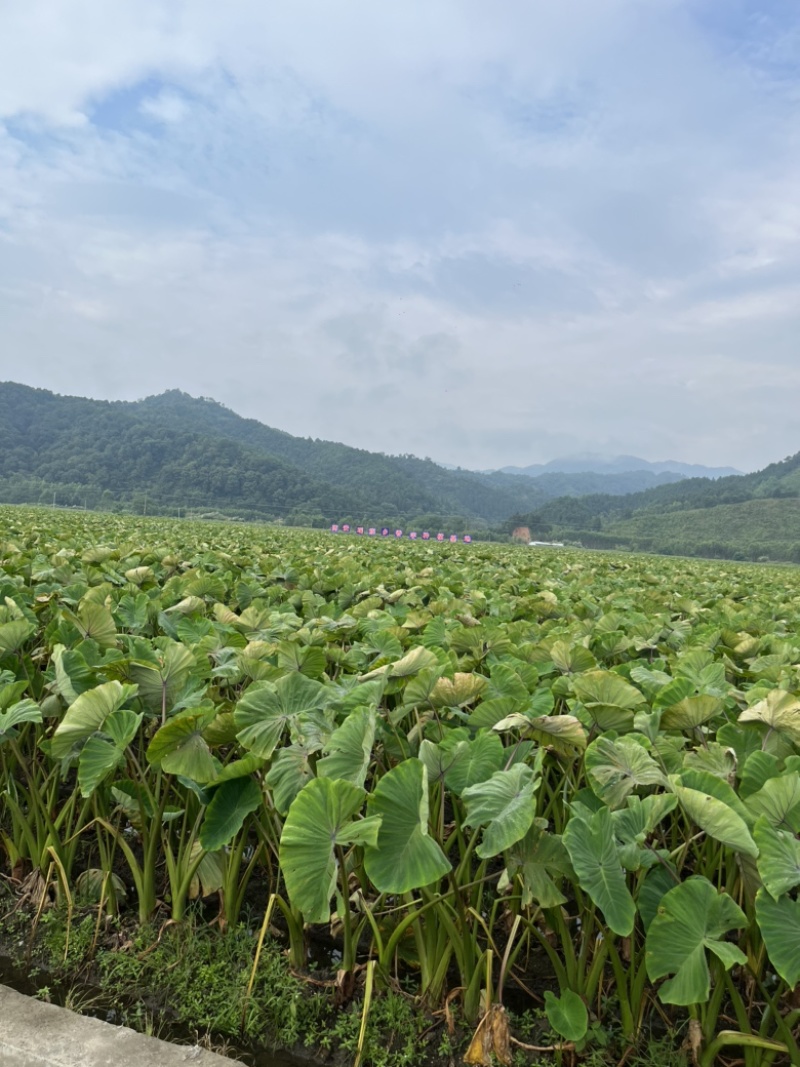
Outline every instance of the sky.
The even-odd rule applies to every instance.
[[[800,450],[800,5],[794,0],[487,0],[269,0],[0,0],[0,378],[74,395],[133,400],[176,387],[297,435],[483,469],[588,451],[756,469]]]

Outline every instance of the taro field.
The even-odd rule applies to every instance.
[[[683,1033],[695,1063],[798,1064],[800,943],[800,571],[741,565],[510,546],[373,542],[308,531],[7,508],[0,510],[0,863],[6,894],[27,901],[32,913],[89,899],[95,910],[136,922],[200,919],[226,930],[248,913],[268,939],[279,936],[294,972],[303,973],[315,939],[336,945],[339,973],[366,1001],[393,987],[432,1011],[458,1012],[476,1031],[467,1062],[510,1061],[504,999],[528,997],[546,1013],[556,1053],[579,1058],[602,1027],[614,1028],[631,1047],[655,1025]]]

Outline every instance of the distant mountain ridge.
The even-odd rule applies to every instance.
[[[623,496],[596,494],[551,500],[531,512],[512,515],[505,527],[526,526],[537,536],[553,536],[589,547],[628,548],[640,551],[725,558],[800,562],[800,452],[757,472],[717,478],[682,478],[674,483]]]
[[[557,458],[542,464],[532,464],[524,467],[510,466],[500,468],[500,472],[531,478],[535,478],[548,473],[576,473],[616,474],[638,471],[648,471],[656,475],[673,474],[688,478],[704,477],[713,479],[743,474],[733,467],[710,467],[671,460],[653,462],[629,455],[607,456],[595,453],[581,453]]]

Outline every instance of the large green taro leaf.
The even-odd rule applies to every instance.
[[[278,646],[278,666],[285,671],[298,671],[308,677],[316,679],[320,679],[324,673],[327,663],[324,649],[318,646],[302,645],[295,642],[281,642]]]
[[[757,863],[758,870],[765,887],[773,898],[777,899],[800,883],[800,843],[794,833],[775,829],[764,815],[757,820],[753,833],[754,838],[759,850]]]
[[[734,750],[736,754],[738,767],[743,768],[752,754],[762,751],[762,733],[755,723],[740,725],[736,723],[727,722],[717,728],[716,740],[721,744]]]
[[[291,903],[301,911],[309,923],[326,923],[330,917],[330,902],[336,890],[337,870],[336,847],[354,844],[367,845],[375,843],[380,823],[380,816],[355,821],[353,817],[361,808],[364,798],[364,790],[340,779],[318,778],[309,782],[294,799],[284,823],[279,850],[279,862]]]
[[[714,661],[713,653],[707,649],[691,648],[682,654],[674,665],[674,673],[689,678],[701,692],[716,696],[725,696],[728,688],[725,676],[725,666],[722,662]]]
[[[364,785],[370,762],[375,735],[376,717],[374,709],[358,708],[349,714],[342,724],[333,732],[323,750],[326,754],[324,758],[318,760],[316,769],[318,776],[343,779],[360,787]]]
[[[265,784],[272,792],[272,801],[278,813],[285,815],[297,795],[314,776],[309,758],[312,752],[306,745],[287,745],[278,750],[274,757],[269,771],[264,780]]]
[[[621,936],[628,936],[632,931],[635,918],[635,908],[633,899],[627,887],[625,874],[619,858],[615,841],[611,811],[606,807],[585,818],[572,814],[562,837],[574,868],[578,884],[601,910],[610,929]]]
[[[259,808],[262,801],[261,789],[256,781],[251,777],[237,777],[224,782],[215,789],[206,811],[199,837],[200,843],[206,852],[213,852],[226,846],[240,830],[247,815]]]
[[[538,776],[531,767],[524,764],[517,764],[506,770],[499,770],[487,780],[465,789],[461,796],[466,805],[465,826],[483,827],[482,840],[476,851],[481,858],[489,858],[498,854],[523,838],[531,826],[535,813],[534,793],[539,783]]]
[[[368,813],[382,820],[375,847],[365,849],[365,871],[378,892],[402,893],[431,884],[439,879],[451,869],[451,865],[439,846],[428,834],[428,788],[426,767],[419,759],[411,758],[399,764],[381,778],[368,800]]]
[[[666,730],[692,731],[698,727],[721,713],[723,709],[723,701],[718,697],[706,695],[688,696],[664,710],[661,720],[661,727]]]
[[[90,600],[84,600],[81,604],[76,615],[67,608],[62,608],[64,618],[76,627],[82,638],[95,641],[102,648],[110,649],[116,647],[116,624],[110,610],[105,605],[96,603]]]
[[[495,725],[518,711],[521,703],[512,697],[499,696],[489,699],[485,699],[471,712],[467,721],[469,728],[473,730],[492,729]]]
[[[67,757],[75,750],[81,747],[89,737],[101,728],[110,714],[120,708],[137,693],[137,686],[124,685],[117,681],[111,681],[81,693],[68,709],[53,735],[50,753],[55,760]]]
[[[424,669],[438,666],[439,662],[433,652],[420,645],[413,648],[399,660],[390,665],[388,673],[391,678],[399,678],[410,677]]]
[[[578,674],[589,671],[596,667],[596,660],[590,651],[582,645],[571,644],[564,640],[555,641],[550,650],[550,655],[553,663],[562,674]]]
[[[736,772],[736,759],[735,752],[731,749],[723,746],[714,741],[707,741],[698,747],[687,752],[684,757],[684,767],[688,769],[707,772],[726,783],[734,779]]]
[[[85,601],[79,607],[77,616],[65,610],[64,614],[77,626],[83,638],[93,640],[102,647],[110,648],[115,647],[117,642],[116,625],[111,612],[102,604]]]
[[[481,696],[487,685],[486,677],[473,673],[455,672],[453,678],[441,677],[437,680],[431,692],[430,703],[435,707],[464,707],[475,702]]]
[[[441,742],[437,743],[424,739],[420,744],[418,755],[426,768],[429,785],[444,782],[445,776],[465,755],[469,749],[469,745],[468,732],[464,728],[459,728],[444,736]]]
[[[679,878],[673,866],[665,862],[665,865],[656,864],[647,873],[644,879],[640,884],[637,895],[636,905],[646,933],[657,914],[660,903],[666,893],[679,884]]]
[[[681,771],[679,784],[687,788],[708,794],[730,807],[750,828],[755,821],[737,793],[729,783],[705,768],[689,767]]]
[[[459,758],[445,771],[445,785],[457,795],[462,795],[465,789],[487,780],[502,766],[505,751],[499,736],[488,731],[480,731],[473,740],[459,748]]]
[[[12,672],[0,670],[0,712],[6,711],[14,704],[18,702],[28,687],[29,682],[25,679],[21,680],[17,680]]]
[[[492,665],[487,687],[483,697],[488,700],[499,698],[510,698],[521,707],[528,701],[528,690],[516,670],[510,664],[498,662]]]
[[[574,875],[567,851],[560,837],[549,833],[543,828],[544,820],[536,820],[522,840],[514,844],[508,851],[506,868],[509,878],[519,875],[521,887],[521,903],[524,908],[534,903],[545,909],[559,906],[567,901],[558,887],[565,877],[571,879]]]
[[[586,748],[587,738],[586,732],[579,719],[571,715],[546,715],[533,718],[528,714],[512,713],[496,723],[492,728],[500,734],[512,730],[519,730],[521,736],[531,739],[541,746],[552,748],[555,752],[568,757],[576,757]]]
[[[0,658],[18,650],[35,631],[35,626],[31,623],[24,619],[14,619],[14,620],[0,624]]]
[[[15,738],[18,732],[18,727],[28,722],[42,723],[42,717],[41,710],[35,702],[30,699],[26,699],[15,703],[5,710],[0,711],[0,744]]]
[[[800,981],[800,901],[785,895],[776,900],[763,888],[757,892],[755,905],[756,917],[770,961],[779,975],[786,981],[790,989],[795,989]]]
[[[146,593],[138,593],[135,597],[130,594],[126,594],[120,598],[115,610],[117,618],[125,629],[132,632],[142,631],[147,625],[149,616],[148,611],[150,600]]]
[[[129,569],[124,572],[124,576],[129,583],[139,586],[156,581],[156,577],[154,572],[150,566],[142,565],[137,567]]]
[[[793,694],[773,688],[766,697],[741,713],[738,722],[758,722],[768,728],[768,735],[774,733],[783,736],[800,749],[800,699]]]
[[[403,708],[394,711],[392,721],[399,721],[412,707],[427,707],[431,705],[434,690],[441,677],[443,669],[438,663],[437,666],[423,669],[406,683],[403,689]]]
[[[632,666],[629,672],[629,677],[643,692],[648,700],[652,701],[659,692],[672,681],[672,677],[663,671],[648,668],[639,663]],[[686,691],[685,695],[692,691],[694,687],[690,686]]]
[[[338,718],[344,718],[357,709],[368,709],[376,711],[383,695],[385,686],[381,678],[370,682],[359,684],[356,679],[345,676],[339,679],[343,686],[337,686],[333,691],[335,695],[328,710]]]
[[[613,811],[612,816],[615,837],[619,843],[618,854],[623,865],[628,870],[634,871],[644,867],[649,867],[658,862],[657,853],[645,847],[647,839],[661,820],[677,806],[677,797],[672,793],[657,793],[643,798],[633,795],[626,797],[626,806]]]
[[[55,646],[51,658],[55,671],[55,681],[51,687],[69,704],[73,703],[81,693],[93,687],[97,683],[96,672],[87,663],[82,654],[76,650],[68,650],[61,644]]]
[[[200,784],[211,782],[217,776],[217,764],[202,733],[217,712],[212,706],[184,710],[159,728],[151,740],[146,753],[148,761],[168,773],[182,776]]]
[[[148,647],[147,643],[140,640],[135,647],[136,658],[131,662],[130,669],[131,678],[139,687],[139,696],[150,711],[163,713],[172,709],[179,695],[186,685],[195,663],[194,657],[188,648],[175,642],[169,642],[162,648],[155,649]]]
[[[136,714],[130,710],[120,709],[111,713],[105,720],[100,731],[94,734],[87,739],[80,753],[78,764],[78,780],[82,796],[87,797],[91,795],[100,783],[124,761],[126,749],[136,735],[143,718],[142,713]]]
[[[657,709],[665,709],[678,704],[693,693],[695,688],[691,680],[680,676],[673,679],[657,692],[653,700],[653,707]]]
[[[575,693],[590,717],[601,730],[627,730],[633,725],[634,709],[646,701],[641,692],[618,675],[609,671],[595,670],[574,677],[572,684]]]
[[[679,785],[675,785],[674,790],[683,809],[692,821],[711,837],[735,850],[756,858],[758,849],[743,819],[726,803],[706,793]]]
[[[781,775],[781,761],[773,754],[764,752],[759,749],[748,756],[740,770],[739,794],[743,801],[760,790],[768,780]],[[797,798],[800,802],[800,791]]]
[[[287,727],[302,733],[305,726],[322,731],[330,729],[320,711],[329,703],[333,694],[325,685],[298,672],[293,672],[273,682],[261,682],[251,685],[236,706],[234,718],[238,731],[237,737],[244,747],[263,758],[270,757]]]
[[[746,956],[734,945],[723,939],[728,932],[748,925],[746,916],[730,897],[719,893],[708,880],[694,875],[665,894],[649,927],[646,942],[646,966],[651,981],[673,974],[660,988],[659,995],[664,1004],[691,1005],[707,1002],[709,996],[710,978],[706,956],[706,948],[722,962],[725,969],[746,963]]]
[[[559,998],[550,990],[545,991],[545,1011],[548,1022],[553,1030],[569,1041],[579,1041],[586,1035],[588,1027],[588,1013],[585,1003],[579,995],[572,990],[566,989]]]
[[[634,734],[615,738],[601,735],[586,750],[584,760],[588,782],[597,796],[611,808],[618,808],[633,790],[641,786],[665,786],[667,781],[662,771]]]
[[[790,830],[795,833],[800,833],[800,774],[793,772],[786,772],[778,777],[769,778],[759,790],[746,798],[744,804],[753,817],[765,816],[772,825],[778,828]]]

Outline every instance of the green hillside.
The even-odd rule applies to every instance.
[[[800,453],[752,474],[716,479],[690,479],[622,497],[599,494],[548,501],[533,512],[512,516],[505,525],[507,531],[515,524],[528,526],[534,535],[559,538],[598,548],[626,548],[643,551],[737,559],[800,561]]]
[[[706,556],[720,558],[787,560],[800,562],[800,499],[755,499],[741,503],[672,512],[640,512],[628,519],[609,523],[604,527],[606,534],[620,536],[630,546],[641,550]]]
[[[67,505],[118,507],[136,510],[214,509],[244,517],[281,518],[302,523],[361,518],[395,522],[420,517],[486,526],[547,498],[531,484],[495,485],[470,472],[448,471],[428,460],[381,455],[329,442],[298,438],[242,417],[215,402],[173,391],[138,402],[109,402],[62,396],[12,383],[0,384],[0,499],[9,502],[57,501]]]
[[[628,492],[652,483],[652,476],[638,471],[630,475],[548,474],[538,479],[446,469],[431,461],[410,456],[389,456],[318,439],[300,438],[240,416],[219,403],[173,390],[135,402],[108,402],[59,395],[13,383],[0,383],[0,502],[53,502],[74,506],[117,508],[141,512],[214,511],[245,518],[263,518],[318,525],[337,520],[443,525],[484,531],[517,512],[539,508],[552,497],[602,491],[609,495]]]

